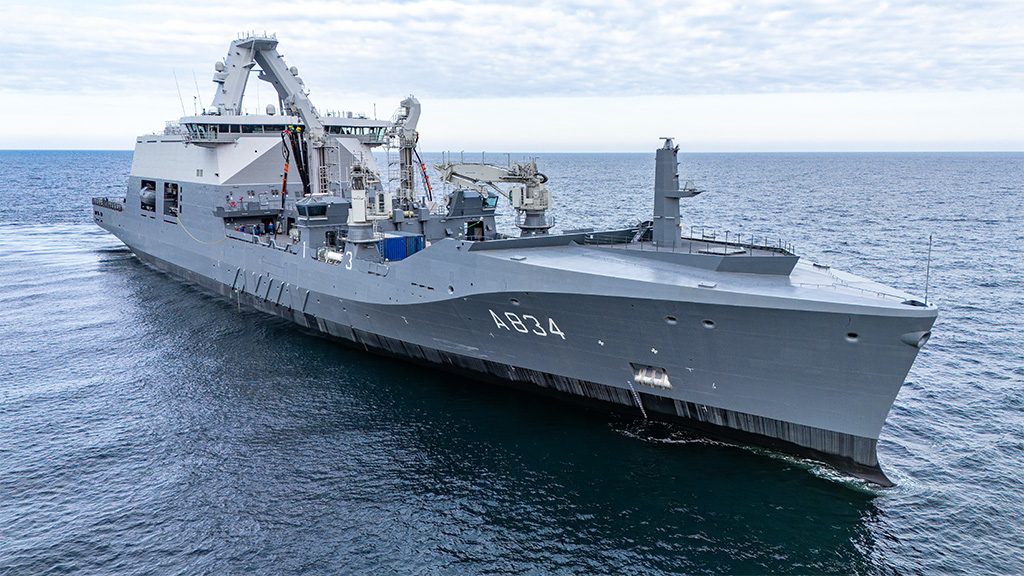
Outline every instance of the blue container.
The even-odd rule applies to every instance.
[[[424,236],[405,232],[392,232],[387,234],[379,243],[379,250],[382,257],[388,261],[398,261],[421,250],[425,247],[425,241]]]
[[[421,250],[425,247],[425,239],[423,235],[413,235],[406,238],[406,255],[410,256]]]
[[[382,254],[385,260],[392,261],[398,261],[406,258],[406,238],[403,236],[386,236],[381,240]]]

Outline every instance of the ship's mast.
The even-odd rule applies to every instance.
[[[653,217],[653,243],[660,248],[673,249],[681,244],[681,236],[679,219],[680,199],[694,196],[703,192],[693,188],[691,184],[681,190],[679,184],[677,153],[680,147],[673,145],[673,139],[666,136],[664,146],[656,151],[655,194]]]

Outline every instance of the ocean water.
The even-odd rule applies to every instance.
[[[809,462],[704,440],[681,432],[358,353],[197,290],[140,264],[122,245],[91,223],[90,197],[123,195],[131,152],[0,152],[0,574],[675,574],[679,573],[1004,574],[1024,572],[1024,215],[1024,154],[681,154],[681,174],[708,192],[683,202],[683,223],[792,241],[801,256],[921,294],[940,306],[940,316],[883,428],[878,457],[897,487],[876,489]],[[537,157],[556,199],[560,226],[617,226],[648,218],[653,180],[653,154],[551,154]]]

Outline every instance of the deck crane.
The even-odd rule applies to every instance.
[[[260,68],[259,79],[270,82],[277,92],[282,108],[282,113],[298,116],[302,121],[301,146],[296,138],[293,151],[302,176],[305,195],[330,194],[327,155],[329,144],[325,127],[309,98],[296,67],[288,68],[282,56],[276,49],[278,42],[274,37],[257,37],[253,36],[235,40],[231,45],[226,59],[222,62],[218,62],[213,80],[219,85],[211,109],[218,115],[242,115],[242,101],[250,70],[257,64]]]
[[[398,196],[399,207],[404,210],[410,209],[415,203],[414,176],[417,166],[414,162],[414,155],[418,157],[416,150],[419,135],[416,130],[421,108],[419,101],[411,95],[400,102],[400,107],[391,119],[391,128],[387,131],[387,136],[390,142],[399,149],[400,182]]]
[[[551,193],[545,186],[548,177],[538,171],[534,160],[522,163],[513,163],[507,168],[484,163],[446,162],[434,165],[442,182],[470,188],[483,194],[488,187],[509,200],[516,213],[516,226],[520,228],[523,236],[545,234],[555,223],[545,214],[551,204]],[[511,184],[507,191],[497,184]]]
[[[329,137],[325,124],[308,97],[308,93],[295,67],[288,68],[282,56],[276,49],[278,42],[274,36],[251,36],[232,41],[226,60],[215,65],[216,72],[213,79],[219,85],[210,113],[218,115],[243,115],[242,100],[250,70],[258,64],[260,68],[259,79],[270,82],[276,90],[282,109],[282,113],[299,117],[303,125],[286,132],[293,150],[293,157],[303,182],[304,196],[341,195],[345,190],[338,174],[331,175],[332,164],[329,159],[340,157],[342,150],[336,139]],[[348,171],[348,188],[351,204],[348,222],[350,240],[368,241],[373,239],[373,221],[389,218],[393,211],[391,194],[382,188],[378,174],[368,167],[369,160],[357,157],[353,159]],[[409,140],[409,130],[414,136],[416,123],[419,113],[419,102],[412,99],[402,103],[409,111],[402,134],[403,140]],[[269,106],[267,114],[274,114]]]

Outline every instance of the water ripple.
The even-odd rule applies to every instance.
[[[805,461],[710,442],[674,430],[576,408],[365,355],[307,335],[286,323],[238,308],[150,270],[89,221],[89,196],[118,196],[130,166],[130,152],[0,152],[0,479],[0,565],[6,573],[255,574],[394,573],[410,574],[939,573],[1019,573],[1024,571],[1024,484],[1024,332],[1018,318],[1024,283],[1024,158],[1019,154],[699,154],[682,156],[681,174],[709,192],[684,203],[683,222],[786,238],[806,257],[913,291],[924,292],[929,234],[932,238],[929,297],[941,306],[941,315],[891,412],[879,443],[880,460],[898,487],[880,491]],[[556,194],[559,223],[614,227],[648,218],[653,173],[650,155],[558,155],[538,159]]]

